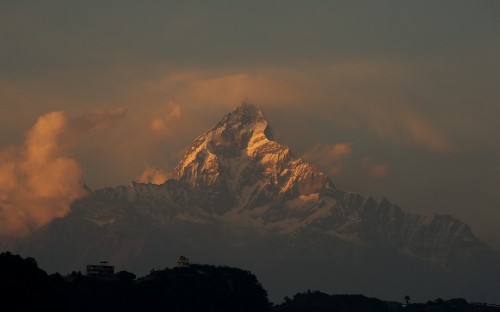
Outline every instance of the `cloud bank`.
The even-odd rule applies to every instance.
[[[78,117],[69,118],[61,111],[50,112],[39,117],[33,127],[28,131],[22,144],[18,145],[12,145],[0,150],[0,236],[19,236],[26,235],[48,223],[55,218],[64,216],[69,213],[72,202],[87,194],[81,184],[83,173],[79,163],[73,158],[68,155],[72,148],[78,146],[82,139],[90,134],[96,134],[108,128],[115,122],[123,118],[126,112],[122,107],[108,110],[97,109]]]
[[[25,141],[21,146],[11,146],[1,151],[0,156],[0,235],[24,235],[46,224],[55,218],[65,216],[70,210],[70,206],[73,201],[83,196],[85,192],[80,183],[82,172],[77,162],[66,155],[65,149],[61,141],[62,137],[68,130],[68,120],[62,112],[53,112],[39,117],[32,129],[27,133]]]

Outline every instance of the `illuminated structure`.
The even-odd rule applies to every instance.
[[[87,265],[86,274],[87,276],[99,279],[113,279],[114,277],[114,266],[108,265],[108,261],[103,261],[98,265]]]
[[[189,261],[190,260],[186,257],[183,256],[179,257],[179,259],[177,263],[177,267],[188,267],[190,266]]]

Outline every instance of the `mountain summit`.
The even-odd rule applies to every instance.
[[[407,212],[385,198],[379,201],[369,197],[336,189],[325,175],[303,160],[293,155],[289,148],[275,141],[270,126],[259,108],[244,102],[213,127],[195,140],[175,169],[174,177],[161,185],[134,183],[127,186],[110,187],[89,192],[88,196],[73,203],[71,212],[63,218],[56,219],[27,238],[2,242],[2,248],[37,258],[43,267],[64,273],[81,270],[87,264],[106,259],[120,268],[143,274],[152,267],[165,267],[173,264],[180,254],[186,255],[200,263],[224,264],[248,268],[257,273],[274,300],[305,289],[318,289],[329,292],[359,293],[398,301],[409,293],[415,301],[439,297],[463,297],[475,301],[494,301],[500,292],[500,256],[475,236],[468,225],[448,215],[421,216]]]
[[[203,202],[205,207],[218,213],[222,213],[235,207],[246,208],[254,208],[271,200],[316,194],[330,185],[326,176],[301,159],[294,157],[289,148],[275,141],[270,126],[259,108],[251,104],[243,103],[232,112],[223,117],[217,125],[196,139],[183,157],[175,171],[176,180],[189,189],[197,204]]]

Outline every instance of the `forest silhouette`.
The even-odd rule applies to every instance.
[[[359,295],[329,295],[318,291],[299,293],[290,298],[286,297],[282,303],[274,304],[269,301],[266,291],[251,272],[232,267],[192,264],[188,266],[153,270],[145,276],[137,278],[134,273],[123,271],[115,273],[113,279],[101,279],[87,276],[78,271],[64,276],[58,273],[48,274],[38,267],[36,260],[30,257],[25,258],[8,252],[0,253],[0,291],[2,299],[0,310],[5,311],[216,311],[252,311],[295,312],[312,311],[316,312],[337,311],[343,312],[352,311],[437,311],[483,311],[500,312],[500,307],[484,304],[472,304],[461,298],[448,300],[437,299],[426,303],[410,303],[410,297],[402,298],[406,303],[384,301]]]

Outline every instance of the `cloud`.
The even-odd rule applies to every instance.
[[[352,152],[352,148],[350,143],[339,143],[334,145],[324,144],[318,144],[313,147],[301,156],[308,161],[313,165],[323,168],[327,171],[330,176],[334,176],[338,174],[343,168],[345,159],[350,156]]]
[[[431,121],[411,111],[408,107],[404,106],[398,107],[383,106],[376,109],[369,110],[371,116],[367,121],[369,128],[382,138],[389,139],[395,142],[423,147],[432,152],[437,153],[445,153],[451,151],[453,147],[448,135]]]
[[[152,130],[165,134],[169,133],[172,129],[173,124],[182,117],[182,109],[180,105],[172,101],[168,101],[167,103],[158,109],[155,110],[154,115],[151,121],[150,125]]]
[[[93,133],[97,133],[107,129],[115,122],[121,120],[125,117],[127,113],[126,108],[118,107],[113,109],[94,109],[87,113],[79,117],[73,118],[70,122],[70,129],[76,133],[86,133],[84,134]]]
[[[430,150],[434,152],[441,153],[450,151],[453,148],[451,143],[442,132],[433,125],[420,119],[416,118],[406,118],[405,123],[407,131],[412,140],[417,143],[426,146]]]
[[[0,156],[0,235],[24,235],[46,224],[56,217],[62,217],[68,213],[72,202],[86,193],[79,183],[82,173],[78,163],[73,159],[67,156],[64,145],[61,141],[63,136],[68,130],[68,120],[62,112],[52,112],[39,117],[32,129],[27,133],[25,141],[21,146],[11,146],[1,151]]]
[[[177,71],[149,83],[150,92],[164,92],[183,107],[201,110],[217,108],[221,111],[231,110],[236,105],[245,99],[264,108],[278,108],[291,107],[309,115],[313,112],[326,112],[322,114],[315,114],[317,119],[329,119],[337,126],[350,129],[361,129],[382,139],[402,144],[419,146],[436,153],[444,153],[450,151],[453,147],[450,136],[438,122],[439,118],[421,109],[422,104],[409,99],[406,93],[415,79],[416,68],[405,63],[382,61],[347,61],[325,65],[324,68],[282,68],[264,67],[250,70],[246,69],[220,70],[210,69],[195,71]],[[159,118],[157,122],[159,129],[165,123]]]
[[[89,134],[97,134],[107,129],[117,121],[123,119],[126,114],[126,110],[122,108],[108,109],[95,109],[79,117],[69,118],[61,111],[57,111],[45,114],[39,117],[36,122],[26,135],[23,144],[9,146],[0,151],[0,235],[23,236],[48,223],[55,218],[65,216],[70,210],[71,203],[86,194],[80,183],[83,176],[82,169],[75,159],[67,155],[76,148],[81,148],[82,139],[87,138]]]
[[[161,184],[165,182],[168,179],[172,177],[171,174],[168,173],[164,171],[158,169],[153,166],[148,165],[146,169],[144,171],[137,179],[138,182],[144,183]]]
[[[260,105],[264,104],[271,105],[284,105],[292,103],[296,101],[299,95],[299,90],[285,79],[285,72],[292,76],[292,73],[287,71],[278,71],[274,72],[267,70],[255,73],[249,72],[235,72],[226,73],[214,70],[208,70],[204,71],[182,71],[171,73],[158,81],[154,81],[150,83],[149,88],[152,92],[167,92],[175,102],[193,107],[200,107],[218,105],[230,110],[247,98],[252,103]]]
[[[390,169],[388,165],[387,164],[379,163],[375,163],[371,157],[367,156],[362,159],[363,166],[368,170],[370,176],[374,178],[382,178],[387,177],[390,173]]]
[[[281,81],[272,77],[247,74],[236,74],[213,78],[195,81],[192,86],[192,91],[184,95],[187,101],[206,101],[210,103],[215,103],[219,102],[229,108],[233,107],[245,99],[258,103],[270,103],[274,104],[285,103],[293,101],[292,97],[296,94],[295,89]]]
[[[143,171],[146,163],[162,168],[168,167],[179,159],[169,157],[172,152],[187,147],[192,140],[212,126],[224,115],[245,99],[261,107],[274,129],[276,137],[282,142],[291,146],[293,150],[304,151],[311,141],[326,144],[331,140],[327,133],[361,134],[364,138],[344,137],[338,139],[364,145],[364,140],[385,146],[394,144],[406,149],[415,147],[443,154],[454,148],[450,135],[452,127],[440,121],[445,119],[441,110],[420,108],[420,99],[413,100],[415,73],[415,68],[410,64],[392,61],[349,59],[307,66],[219,67],[191,67],[160,64],[153,69],[142,71],[129,66],[111,73],[121,78],[110,82],[106,74],[81,78],[82,89],[77,92],[70,88],[62,88],[64,81],[51,85],[49,79],[30,84],[21,82],[5,84],[7,99],[13,108],[42,99],[44,103],[18,113],[10,111],[8,120],[30,120],[40,109],[65,107],[70,111],[85,110],[96,102],[122,106],[128,109],[96,110],[70,121],[72,136],[86,139],[88,133],[98,133],[121,120],[125,121],[104,136],[97,136],[81,141],[75,154],[85,172],[85,180],[95,188],[127,183]],[[11,141],[14,135],[20,136],[22,128],[19,122],[8,125],[9,133],[0,130],[0,141]],[[330,174],[337,174],[338,170],[334,169]],[[26,89],[34,92],[21,92]]]
[[[224,113],[232,109],[245,99],[263,108],[264,112],[289,108],[311,117],[310,123],[322,119],[330,121],[335,127],[353,130],[360,129],[383,140],[388,140],[398,144],[416,146],[437,153],[446,153],[453,149],[450,130],[457,126],[457,131],[464,131],[458,125],[441,123],[442,119],[449,119],[448,114],[449,110],[442,111],[435,108],[433,99],[415,100],[407,95],[416,92],[414,85],[418,85],[418,68],[407,63],[387,61],[345,60],[343,62],[329,63],[322,67],[304,68],[306,67],[280,68],[275,67],[219,69],[209,68],[202,70],[182,70],[161,74],[145,84],[146,88],[145,92],[160,94],[171,100],[170,104],[165,105],[161,114],[155,114],[154,127],[163,130],[168,123],[169,110],[182,105],[183,119],[185,110],[201,111],[208,118],[207,110]]]

